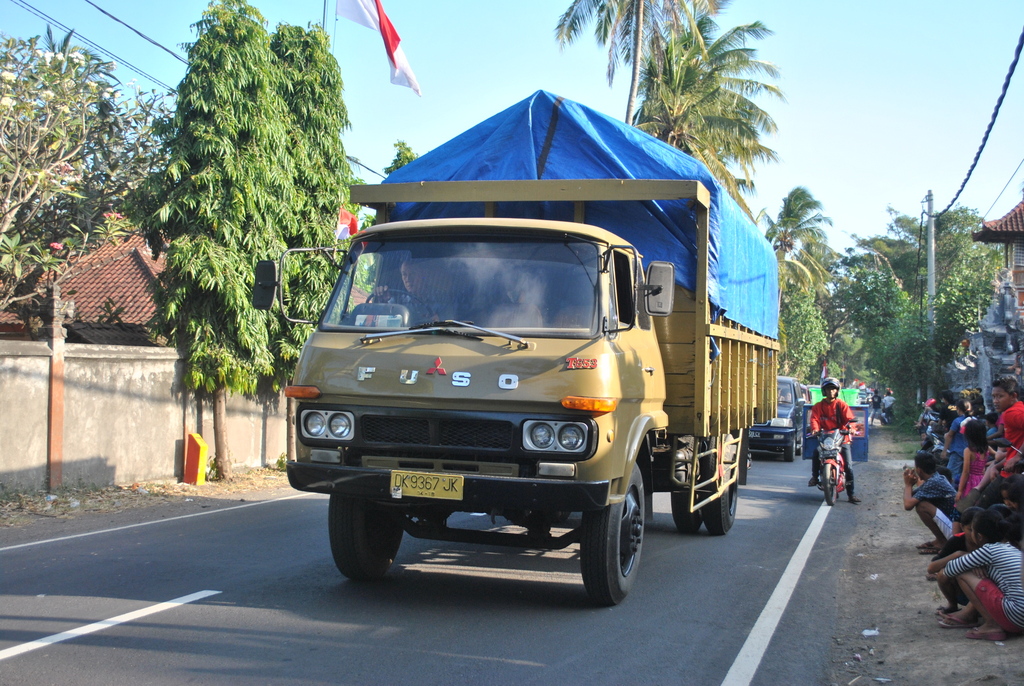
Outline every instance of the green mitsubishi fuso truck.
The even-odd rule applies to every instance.
[[[674,149],[575,103],[540,93],[406,166],[377,186],[352,186],[351,199],[377,210],[377,223],[355,235],[341,255],[337,284],[301,355],[286,396],[296,399],[297,459],[286,464],[289,481],[298,490],[329,494],[328,525],[331,552],[341,574],[356,580],[379,580],[394,562],[404,536],[547,551],[577,545],[584,587],[595,604],[617,605],[636,579],[654,492],[669,492],[673,519],[680,532],[724,535],[732,525],[747,464],[746,428],[774,416],[776,393],[777,279],[774,256],[754,226],[735,211],[716,213],[718,205],[732,202],[698,164]],[[577,170],[580,143],[596,138],[620,158],[634,158],[647,177],[600,178],[584,167],[579,178],[544,178]],[[267,307],[279,296],[277,262],[264,260],[257,266],[256,306]],[[509,120],[530,122],[533,146],[506,140]],[[734,252],[741,264],[733,269],[723,262]],[[531,147],[517,162],[507,152]],[[729,316],[734,308],[751,326]],[[669,160],[649,170],[651,158]]]

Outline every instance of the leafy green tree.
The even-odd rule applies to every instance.
[[[741,193],[753,189],[753,172],[755,163],[777,161],[776,152],[762,143],[761,136],[774,133],[777,127],[770,115],[756,104],[755,99],[766,97],[784,99],[778,86],[757,79],[761,76],[778,77],[778,72],[774,65],[756,58],[756,50],[747,45],[772,33],[758,21],[720,32],[709,14],[697,14],[694,30],[683,29],[664,44],[663,52],[648,55],[644,60],[641,83],[642,103],[635,119],[637,127],[700,160],[747,213],[751,214]]]
[[[225,0],[212,3],[196,26],[199,36],[189,48],[189,69],[178,90],[177,109],[163,130],[170,159],[165,169],[151,177],[141,220],[154,247],[169,241],[165,270],[159,281],[157,326],[187,356],[186,384],[214,396],[215,466],[222,479],[232,477],[224,429],[227,392],[253,394],[261,382],[277,387],[289,376],[302,335],[286,328],[279,315],[254,310],[250,302],[253,267],[258,259],[275,256],[290,245],[334,242],[333,231],[349,171],[338,139],[347,122],[341,96],[341,79],[322,30],[281,27],[272,40],[258,11],[242,0]],[[331,279],[329,265],[312,264],[281,277],[293,302],[322,293]]]
[[[687,25],[699,41],[703,37],[695,26],[697,17],[701,14],[713,15],[728,4],[729,0],[573,0],[560,18],[556,28],[556,37],[561,48],[573,43],[592,22],[594,26],[594,34],[598,44],[608,48],[608,81],[611,86],[618,65],[623,62],[631,66],[631,81],[625,119],[626,123],[632,124],[640,79],[640,66],[645,56],[651,56],[660,61],[666,39]]]
[[[946,278],[973,279],[988,283],[1000,265],[1000,252],[998,248],[973,241],[972,233],[980,227],[981,219],[974,209],[957,206],[936,220],[936,294],[942,291]],[[925,219],[900,214],[890,208],[890,222],[885,236],[858,240],[858,247],[883,257],[921,314],[927,311],[927,264]]]
[[[825,321],[815,303],[813,294],[796,290],[784,292],[782,296],[782,306],[780,310],[780,328],[782,332],[783,348],[780,357],[780,374],[805,379],[816,378],[821,359],[828,349],[825,327]]]
[[[384,169],[385,174],[389,175],[395,171],[403,167],[419,157],[404,140],[399,140],[394,144],[395,152],[395,156],[391,164]]]
[[[49,31],[44,39],[3,38],[0,44],[0,310],[17,310],[26,322],[46,290],[64,282],[74,261],[83,254],[124,235],[130,227],[123,214],[129,195],[163,159],[152,129],[153,121],[164,113],[162,95],[144,94],[133,88],[132,97],[122,97],[117,80],[112,74],[114,65],[73,44],[73,33],[57,41]]]
[[[340,135],[350,124],[343,98],[343,85],[340,70],[331,52],[328,35],[318,28],[307,30],[297,26],[281,25],[271,37],[270,48],[276,57],[280,76],[278,89],[290,115],[288,152],[292,159],[294,194],[288,222],[281,225],[283,239],[288,248],[335,245],[334,233],[340,208],[346,199],[352,176]],[[321,254],[310,260],[295,263],[283,281],[290,308],[311,320],[316,320],[324,307],[338,273],[332,265]],[[308,325],[289,325],[282,322],[283,332],[277,342],[274,381],[275,385],[285,382],[291,375],[302,346],[312,330]],[[356,207],[346,206],[354,213],[358,211]]]
[[[774,249],[779,264],[780,290],[797,289],[808,291],[823,291],[830,278],[828,267],[838,256],[829,246],[824,226],[832,226],[832,219],[822,214],[823,206],[806,187],[799,186],[792,189],[783,200],[781,208],[775,221],[763,210],[758,218],[765,227],[765,234]]]

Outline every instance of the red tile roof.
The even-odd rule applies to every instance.
[[[974,240],[989,243],[1002,243],[1011,242],[1020,237],[1024,237],[1024,202],[1021,202],[1002,218],[984,222],[982,230],[972,234]]]
[[[163,255],[160,260],[153,260],[151,251],[141,236],[133,235],[119,243],[106,245],[80,259],[72,268],[72,276],[64,281],[61,287],[62,299],[75,301],[75,319],[80,321],[95,322],[116,313],[120,321],[125,323],[146,324],[155,313],[155,304],[148,287],[164,269]],[[109,303],[108,312],[103,308]]]

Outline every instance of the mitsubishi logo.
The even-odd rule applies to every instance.
[[[429,375],[433,375],[435,372],[439,375],[447,375],[445,370],[442,366],[442,361],[440,357],[437,357],[434,363],[434,366],[428,369],[426,373]]]

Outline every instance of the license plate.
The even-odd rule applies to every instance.
[[[750,431],[747,435],[751,438],[760,438],[761,436],[761,432],[757,431]]]
[[[391,471],[391,497],[397,499],[410,496],[437,499],[462,500],[464,491],[464,477],[460,475],[424,473],[420,472]]]

